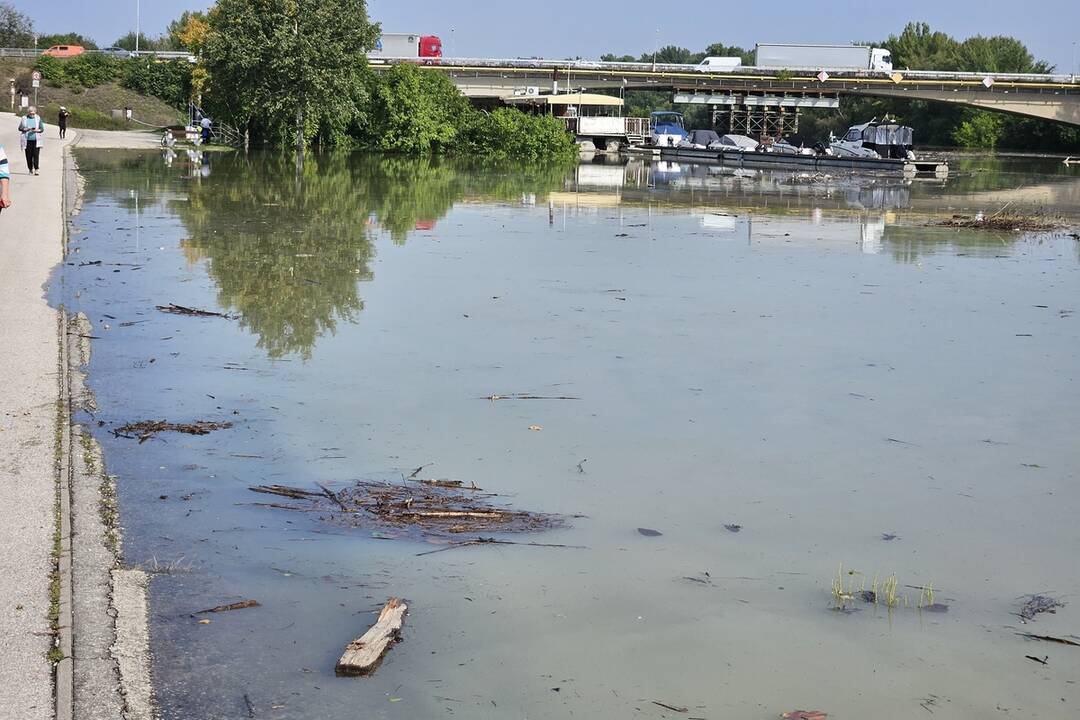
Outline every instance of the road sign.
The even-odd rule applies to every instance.
[[[828,80],[830,76],[825,70],[821,70],[816,76],[819,81],[823,83]]]
[[[31,76],[33,81],[38,82],[42,79],[42,75],[40,71],[36,70],[34,70]]]
[[[35,88],[39,88],[40,86],[40,80],[38,79],[33,79],[32,82],[32,87]]]

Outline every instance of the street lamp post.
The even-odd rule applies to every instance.
[[[135,50],[137,54],[139,51],[140,28],[141,20],[141,0],[136,0],[136,5],[137,9],[136,16]]]

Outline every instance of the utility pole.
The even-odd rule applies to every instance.
[[[135,48],[136,55],[139,51],[140,30],[141,20],[141,0],[136,0],[137,11],[136,16]]]

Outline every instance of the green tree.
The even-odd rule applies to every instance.
[[[975,148],[994,149],[999,143],[1002,137],[1005,126],[1005,119],[999,114],[975,111],[966,111],[967,117],[955,130],[953,137],[957,145],[967,148]]]
[[[171,48],[177,50],[189,50],[196,53],[208,30],[208,14],[200,11],[184,11],[179,18],[170,22],[166,29],[165,35]]]
[[[445,74],[406,64],[399,64],[370,80],[370,110],[361,129],[367,144],[375,149],[413,154],[436,152],[451,148],[455,143],[471,109],[468,101]]]
[[[706,48],[704,54],[707,57],[739,57],[743,65],[752,66],[754,62],[754,51],[745,49],[738,46],[729,46],[722,43],[713,43]]]
[[[32,47],[34,43],[33,24],[29,17],[17,11],[9,3],[3,2],[0,5],[0,47],[23,48]]]
[[[179,59],[161,62],[146,57],[124,61],[121,84],[125,87],[145,95],[156,97],[179,109],[185,107],[190,99],[193,69],[192,65],[184,59]]]
[[[213,112],[250,131],[254,140],[285,144],[292,138],[299,150],[314,140],[324,145],[345,142],[347,128],[359,120],[365,103],[366,52],[373,47],[379,32],[378,26],[369,22],[364,0],[221,0],[209,11],[209,30],[201,56],[210,75],[208,107]]]
[[[922,22],[913,22],[907,24],[899,36],[892,35],[880,45],[890,51],[894,68],[900,69],[922,70],[935,69],[944,69],[952,65],[954,61],[953,57],[958,43],[951,36],[939,31],[932,31],[928,23]]]
[[[164,51],[172,49],[167,38],[163,37],[153,38],[139,32],[138,37],[138,47],[139,51]],[[136,50],[136,34],[132,31],[114,41],[113,46],[122,48],[131,51]]]
[[[698,64],[705,55],[701,53],[695,53],[686,48],[670,45],[664,47],[653,53],[649,53],[643,54],[639,60],[641,62],[655,62],[659,64]]]
[[[462,140],[467,152],[475,156],[504,160],[531,162],[552,159],[575,159],[577,155],[577,146],[560,119],[545,115],[530,115],[515,109],[504,108],[488,113],[473,113],[464,131]]]
[[[1003,36],[984,37],[975,36],[965,40],[954,49],[948,69],[973,72],[1018,73],[1040,73],[1051,72],[1054,68],[1043,62],[1037,62],[1024,44],[1015,38]]]
[[[42,35],[38,36],[37,42],[38,48],[45,49],[57,45],[79,45],[89,50],[97,49],[98,47],[94,41],[87,37],[75,32],[68,32],[70,33]]]

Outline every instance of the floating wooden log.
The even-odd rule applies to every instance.
[[[392,643],[400,639],[400,634],[408,607],[405,602],[396,597],[390,599],[382,609],[375,624],[360,637],[349,644],[334,669],[338,675],[355,676],[369,675],[376,669],[382,657]]]

